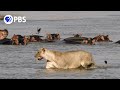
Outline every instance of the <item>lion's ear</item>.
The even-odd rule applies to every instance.
[[[45,48],[43,48],[41,49],[43,53],[45,52]]]

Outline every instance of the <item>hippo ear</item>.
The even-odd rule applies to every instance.
[[[105,35],[108,37],[109,37],[109,35]]]

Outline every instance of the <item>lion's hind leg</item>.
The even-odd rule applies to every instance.
[[[85,61],[81,62],[82,67],[85,67],[83,68],[88,69],[95,66],[96,65],[92,62],[83,62]]]

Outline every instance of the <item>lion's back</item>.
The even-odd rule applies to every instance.
[[[74,51],[69,51],[65,52],[53,51],[54,55],[55,55],[56,59],[67,60],[67,61],[74,60],[75,61],[76,60],[80,60],[86,58],[92,58],[92,54],[86,51],[82,50],[78,50]]]

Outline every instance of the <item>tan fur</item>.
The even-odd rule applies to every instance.
[[[47,63],[46,68],[59,68],[66,69],[73,68],[77,68],[81,67],[81,66],[85,68],[89,68],[94,65],[95,65],[94,61],[93,60],[92,54],[88,52],[81,50],[72,51],[62,52],[50,50],[43,48],[42,48],[36,53],[35,58],[40,59],[44,58],[45,59],[50,61],[48,62]]]

